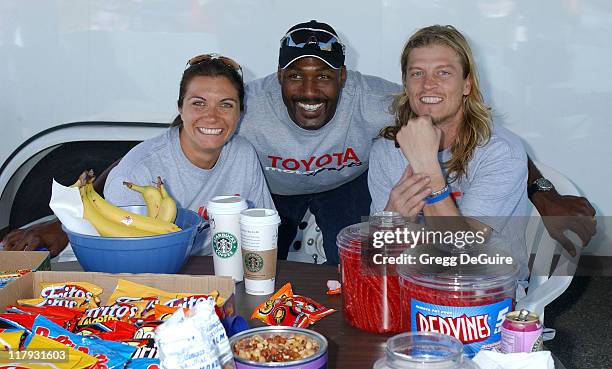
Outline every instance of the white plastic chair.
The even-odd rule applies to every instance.
[[[316,223],[315,217],[309,210],[307,210],[301,222],[307,224],[302,230],[299,227],[295,238],[291,245],[288,260],[302,262],[320,264],[325,263],[326,257],[323,245],[323,238],[322,233]],[[296,251],[292,248],[295,241],[301,241],[301,249]]]
[[[579,237],[571,231],[566,231],[565,235],[575,244],[576,256],[572,257],[559,243],[550,237],[536,208],[534,206],[526,231],[527,254],[536,253],[531,270],[528,288],[526,294],[520,287],[517,293],[517,300],[516,311],[524,308],[537,313],[544,325],[544,308],[566,290],[570,284],[576,269],[582,249]],[[557,171],[543,164],[534,162],[541,172],[543,176],[551,181],[559,193],[565,195],[580,195],[576,187],[563,175]],[[554,270],[551,270],[554,254],[560,254],[560,258]],[[551,331],[546,338],[552,339],[555,331]]]

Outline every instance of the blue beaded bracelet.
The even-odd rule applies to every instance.
[[[435,192],[428,196],[427,196],[425,200],[427,205],[430,205],[446,199],[450,194],[449,186],[447,184],[445,187],[440,190]]]

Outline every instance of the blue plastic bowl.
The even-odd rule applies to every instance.
[[[164,273],[169,274],[178,273],[190,255],[196,234],[201,230],[202,218],[189,209],[178,208],[175,222],[182,230],[177,232],[156,236],[133,238],[117,238],[86,235],[72,232],[61,226],[67,234],[75,255],[83,269],[89,272],[128,273]],[[142,214],[146,212],[146,206],[128,206],[123,208],[129,211]]]

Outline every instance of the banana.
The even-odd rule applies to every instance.
[[[92,203],[98,211],[101,214],[110,220],[124,225],[131,228],[136,228],[142,231],[150,232],[156,234],[164,234],[179,231],[182,229],[172,223],[142,215],[129,212],[113,205],[108,202],[97,193],[92,187],[89,193]]]
[[[162,198],[158,216],[156,217],[164,221],[173,222],[175,221],[177,212],[177,208],[175,200],[170,196],[166,190],[163,182],[162,182],[160,177],[157,177],[157,184]]]
[[[86,219],[94,226],[101,236],[108,237],[142,237],[155,235],[154,233],[143,231],[136,228],[125,226],[124,224],[113,222],[100,214],[92,202],[91,192],[94,191],[91,183],[87,183],[79,188],[84,209],[83,218]]]
[[[160,207],[162,202],[162,195],[159,189],[155,186],[140,186],[126,181],[122,183],[129,188],[138,192],[143,196],[145,203],[147,207],[147,216],[154,218],[157,218],[160,211]]]
[[[85,186],[85,185],[87,182],[89,171],[86,171],[82,172],[78,179],[77,179],[75,183],[68,187],[75,188],[80,188],[81,186]]]

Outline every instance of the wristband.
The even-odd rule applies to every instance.
[[[434,192],[430,195],[425,198],[426,204],[429,205],[436,203],[445,199],[449,197],[450,193],[449,186],[445,185],[442,189]]]

